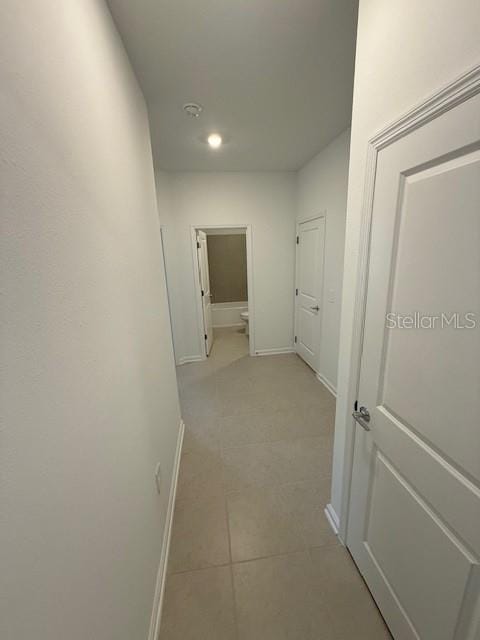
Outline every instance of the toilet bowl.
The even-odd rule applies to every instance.
[[[245,335],[249,336],[249,313],[248,311],[244,311],[240,313],[240,317],[241,319],[245,324]]]

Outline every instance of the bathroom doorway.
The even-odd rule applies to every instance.
[[[228,226],[200,225],[191,227],[193,260],[196,294],[197,314],[200,340],[203,347],[203,357],[207,358],[214,346],[216,333],[225,330],[233,330],[244,336],[250,356],[255,354],[252,255],[252,234],[250,225]]]

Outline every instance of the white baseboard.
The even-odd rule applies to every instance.
[[[329,502],[324,509],[325,514],[330,525],[336,536],[338,536],[339,526],[339,519],[335,511]]]
[[[265,356],[282,354],[295,353],[293,347],[283,347],[285,348],[274,349],[270,349],[256,350],[255,352],[255,356]]]
[[[324,376],[321,373],[317,372],[316,375],[317,378],[327,389],[336,399],[337,396],[337,392],[335,386]]]
[[[200,355],[196,355],[192,356],[185,356],[178,359],[178,364],[179,366],[185,364],[202,361],[204,360],[204,357]]]
[[[176,493],[185,426],[183,420],[181,420],[178,433],[171,486],[167,510],[163,541],[157,578],[151,620],[148,637],[148,640],[158,640],[166,578],[171,535]]]

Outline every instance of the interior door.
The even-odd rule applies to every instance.
[[[206,355],[209,356],[213,342],[213,326],[211,302],[211,297],[208,258],[207,237],[205,232],[201,231],[197,231],[197,251],[202,304],[204,327],[204,333],[206,349]]]
[[[325,217],[319,217],[298,225],[297,238],[297,277],[296,300],[296,351],[317,373],[319,369],[322,310],[322,299],[324,260],[325,230]]]
[[[355,444],[347,543],[396,640],[476,640],[480,639],[480,326],[480,96],[476,95],[379,151],[375,182],[363,348],[358,403],[364,415],[355,425]]]

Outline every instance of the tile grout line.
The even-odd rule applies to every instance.
[[[219,568],[232,567],[253,562],[284,557],[301,553],[308,553],[310,556],[310,552],[319,549],[331,549],[329,548],[340,546],[337,542],[331,542],[321,545],[306,545],[301,548],[289,551],[254,557],[246,559],[232,561],[232,562],[185,570],[173,572],[168,575],[180,575],[202,571],[206,571]]]
[[[273,440],[267,440],[247,443],[240,445],[236,445],[225,447],[222,446],[220,447],[222,451],[227,451],[241,449],[248,447],[256,446],[266,444],[272,444],[280,442],[292,442],[300,440],[315,440],[330,439],[330,434],[320,434],[322,435],[310,436],[306,436],[285,438],[281,438]]]
[[[298,485],[310,485],[317,486],[317,482],[323,480],[331,480],[331,474],[324,475],[321,475],[315,478],[315,480],[307,480],[301,479],[288,482],[282,482],[274,484],[266,484],[246,485],[240,488],[225,491],[226,496],[243,493],[249,491],[266,491],[286,487],[292,487]],[[326,504],[322,506],[325,508]]]
[[[310,554],[311,551],[319,549],[325,549],[340,546],[335,542],[327,543],[323,545],[316,545],[312,546],[306,544],[301,548],[289,551],[250,558],[249,559],[239,560],[232,562],[232,566],[276,558],[286,557],[292,555],[300,553],[306,553]]]
[[[221,453],[220,442],[219,443],[219,451],[221,464],[222,482],[222,486],[226,521],[228,542],[229,556],[230,560],[229,569],[231,584],[233,604],[233,611],[235,634],[236,639],[239,640],[239,630],[237,606],[237,601],[234,577],[233,572],[233,562],[231,538],[230,523],[227,497],[225,481],[225,472],[223,460]]]

